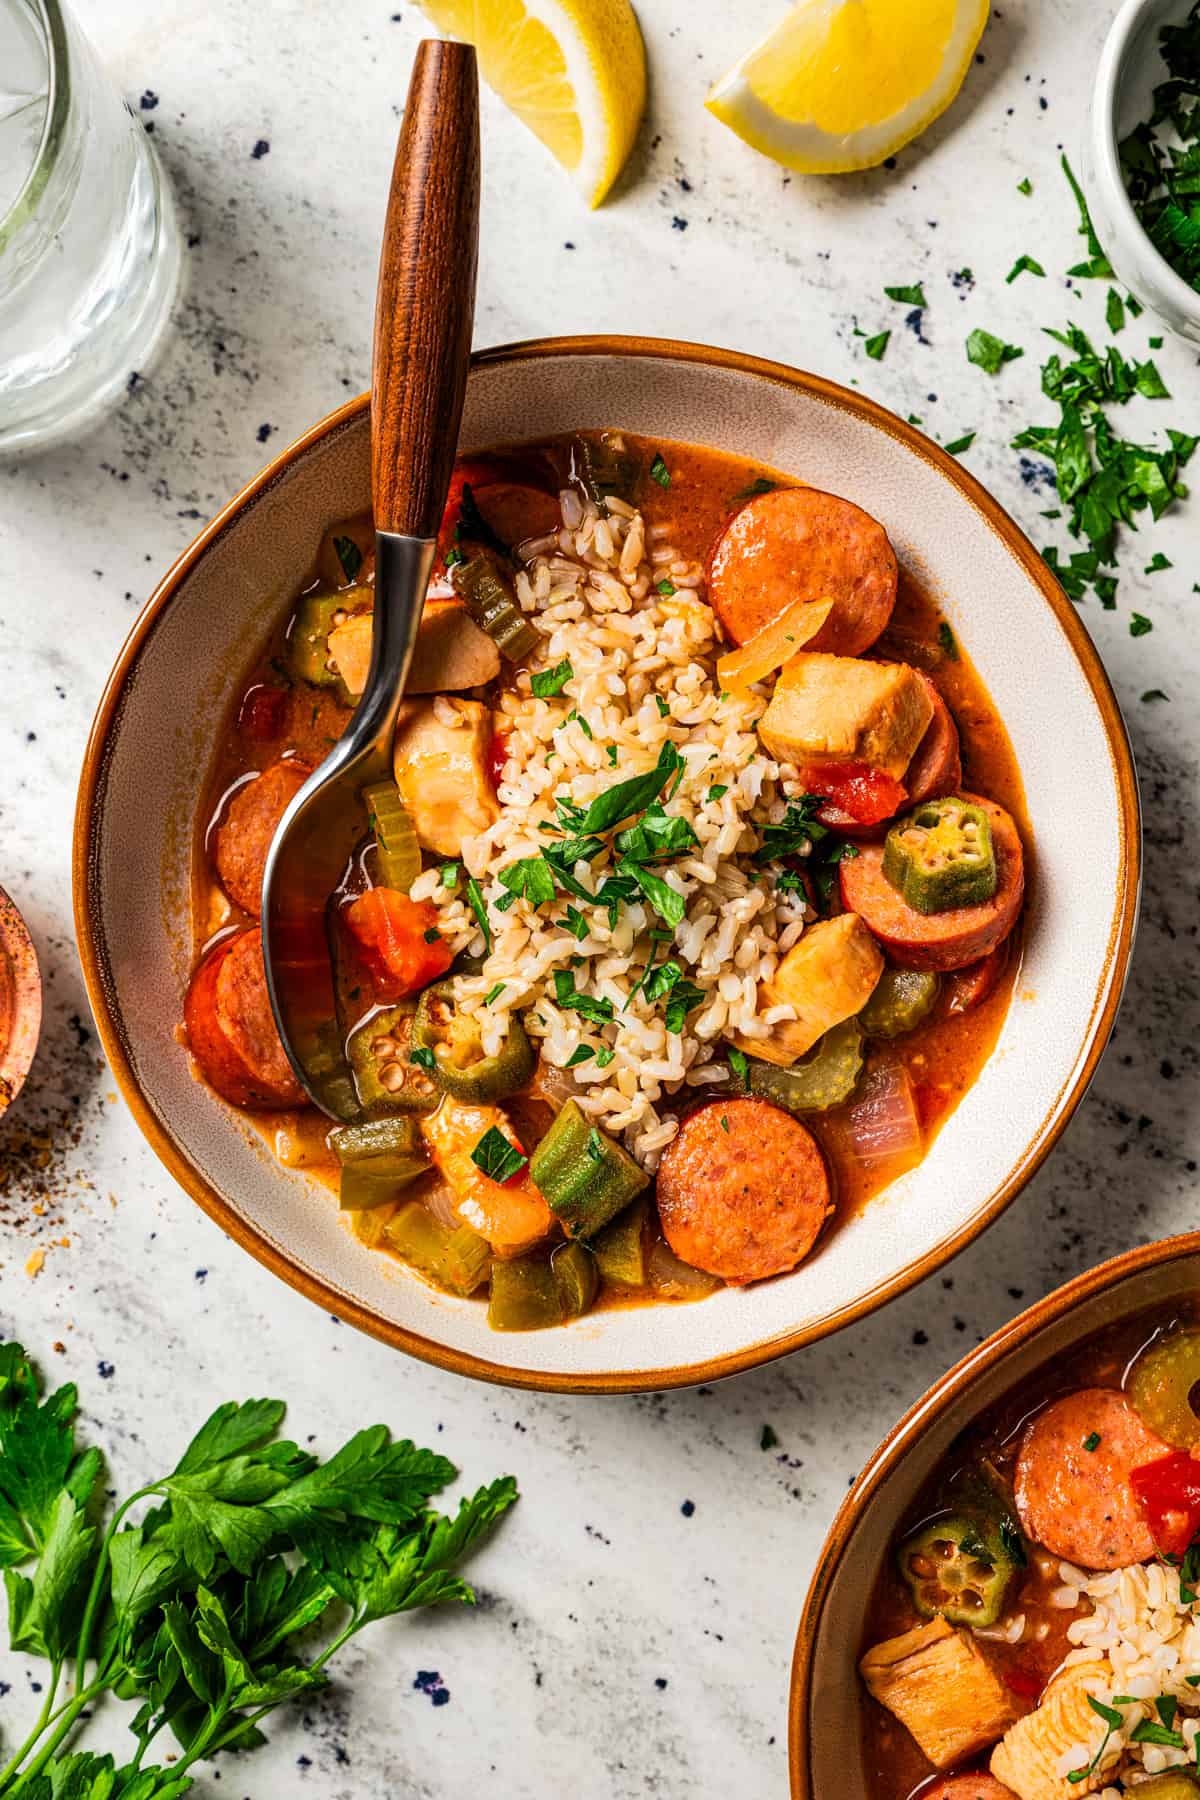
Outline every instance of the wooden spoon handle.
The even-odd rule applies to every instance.
[[[375,320],[371,409],[373,503],[376,530],[432,539],[439,528],[456,451],[472,337],[478,246],[480,167],[478,77],[473,46],[427,39],[417,51],[395,160],[382,246]]]

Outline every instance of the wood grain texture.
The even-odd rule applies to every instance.
[[[427,39],[417,49],[394,167],[382,247],[376,306],[371,404],[373,501],[376,529],[433,538],[439,526],[456,449],[472,336],[478,248],[480,165],[478,76],[473,46]]]

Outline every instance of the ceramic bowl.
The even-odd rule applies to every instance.
[[[1167,77],[1158,49],[1158,33],[1164,24],[1182,22],[1188,12],[1188,0],[1126,0],[1112,23],[1098,63],[1084,162],[1084,184],[1095,230],[1117,275],[1129,290],[1171,328],[1191,340],[1200,342],[1200,294],[1179,276],[1151,242],[1132,207],[1122,176],[1118,152],[1119,141],[1140,121],[1150,116],[1152,88]]]
[[[1069,1283],[1018,1316],[950,1370],[906,1415],[872,1458],[845,1499],[823,1547],[800,1623],[792,1669],[789,1726],[791,1800],[875,1800],[862,1765],[857,1659],[863,1630],[865,1602],[879,1575],[901,1519],[957,1435],[1009,1389],[1105,1327],[1195,1293],[1200,1286],[1200,1233],[1194,1232],[1125,1253]]]
[[[256,1133],[192,1078],[177,1026],[190,962],[192,822],[215,730],[256,645],[309,568],[323,530],[369,503],[367,399],[346,405],[278,457],[198,538],[156,589],[119,658],[98,711],[82,777],[75,841],[76,921],[86,977],[106,1054],[143,1131],[185,1188],[250,1252],[321,1305],[398,1346],[456,1371],[518,1385],[569,1390],[644,1390],[711,1380],[777,1356],[854,1320],[937,1268],[992,1221],[1040,1165],[1081,1098],[1113,1022],[1132,942],[1140,869],[1138,802],[1130,755],[1117,705],[1089,638],[1035,549],[958,462],[869,400],[810,375],[725,351],[635,339],[561,339],[488,351],[475,360],[468,386],[462,448],[604,425],[727,448],[850,497],[884,522],[901,557],[937,597],[1005,718],[1023,771],[1034,847],[1024,971],[996,1052],[920,1167],[837,1230],[794,1275],[746,1290],[727,1288],[699,1304],[607,1310],[554,1332],[492,1335],[479,1305],[441,1295],[349,1236],[328,1194],[276,1165]],[[1086,879],[1080,880],[1079,842],[1089,844]]]
[[[42,985],[35,947],[19,910],[5,891],[0,888],[0,1117],[15,1099],[24,1084],[38,1045],[42,1015]]]

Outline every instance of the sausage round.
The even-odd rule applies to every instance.
[[[298,759],[287,758],[272,764],[236,791],[214,836],[214,859],[219,879],[227,894],[241,909],[257,919],[261,911],[261,893],[263,874],[270,845],[284,811],[312,772],[310,765]]]
[[[672,1249],[684,1262],[738,1285],[782,1273],[794,1268],[811,1250],[832,1207],[829,1178],[820,1149],[807,1129],[788,1113],[766,1101],[746,1096],[710,1102],[686,1118],[659,1164],[656,1198],[662,1229]]]
[[[962,772],[959,733],[949,707],[930,678],[922,673],[921,677],[934,708],[933,717],[912,758],[904,777],[904,783],[913,804],[954,794],[961,788]]]
[[[267,991],[260,930],[253,927],[221,942],[205,957],[194,974],[186,996],[184,1012],[189,1047],[207,1083],[233,1105],[252,1110],[271,1110],[299,1106],[305,1098],[278,1036]]]
[[[1053,1554],[1089,1571],[1110,1570],[1154,1557],[1154,1539],[1129,1483],[1132,1470],[1171,1453],[1171,1447],[1146,1426],[1124,1395],[1116,1389],[1095,1387],[1077,1390],[1052,1403],[1027,1426],[1018,1455],[1014,1479],[1014,1497],[1025,1534]]]
[[[843,498],[809,488],[785,488],[758,495],[733,515],[712,547],[708,572],[710,600],[728,636],[739,645],[773,622],[792,602],[828,599],[833,603],[829,617],[804,649],[854,656],[870,648],[887,624],[896,600],[898,572],[896,558],[884,528],[866,512]]]
[[[1019,915],[1024,891],[1023,851],[1017,829],[1010,815],[995,803],[977,795],[963,794],[963,799],[983,808],[989,817],[997,867],[997,890],[990,901],[925,915],[909,906],[883,874],[883,845],[863,845],[857,857],[840,863],[840,883],[843,905],[860,916],[893,961],[904,967],[938,971],[957,970],[988,955],[1009,935]]]
[[[932,1786],[920,1789],[918,1800],[1015,1800],[1014,1792],[989,1773],[981,1772],[947,1776],[935,1782]]]

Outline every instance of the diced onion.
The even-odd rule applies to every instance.
[[[717,661],[717,677],[722,688],[744,688],[764,678],[782,665],[820,630],[832,609],[832,599],[815,601],[798,601],[787,607],[781,615],[738,649]]]
[[[874,1167],[884,1163],[916,1162],[920,1157],[922,1146],[921,1130],[911,1082],[906,1069],[899,1063],[883,1062],[868,1074],[855,1101],[845,1113],[845,1134],[847,1152],[864,1165]]]

